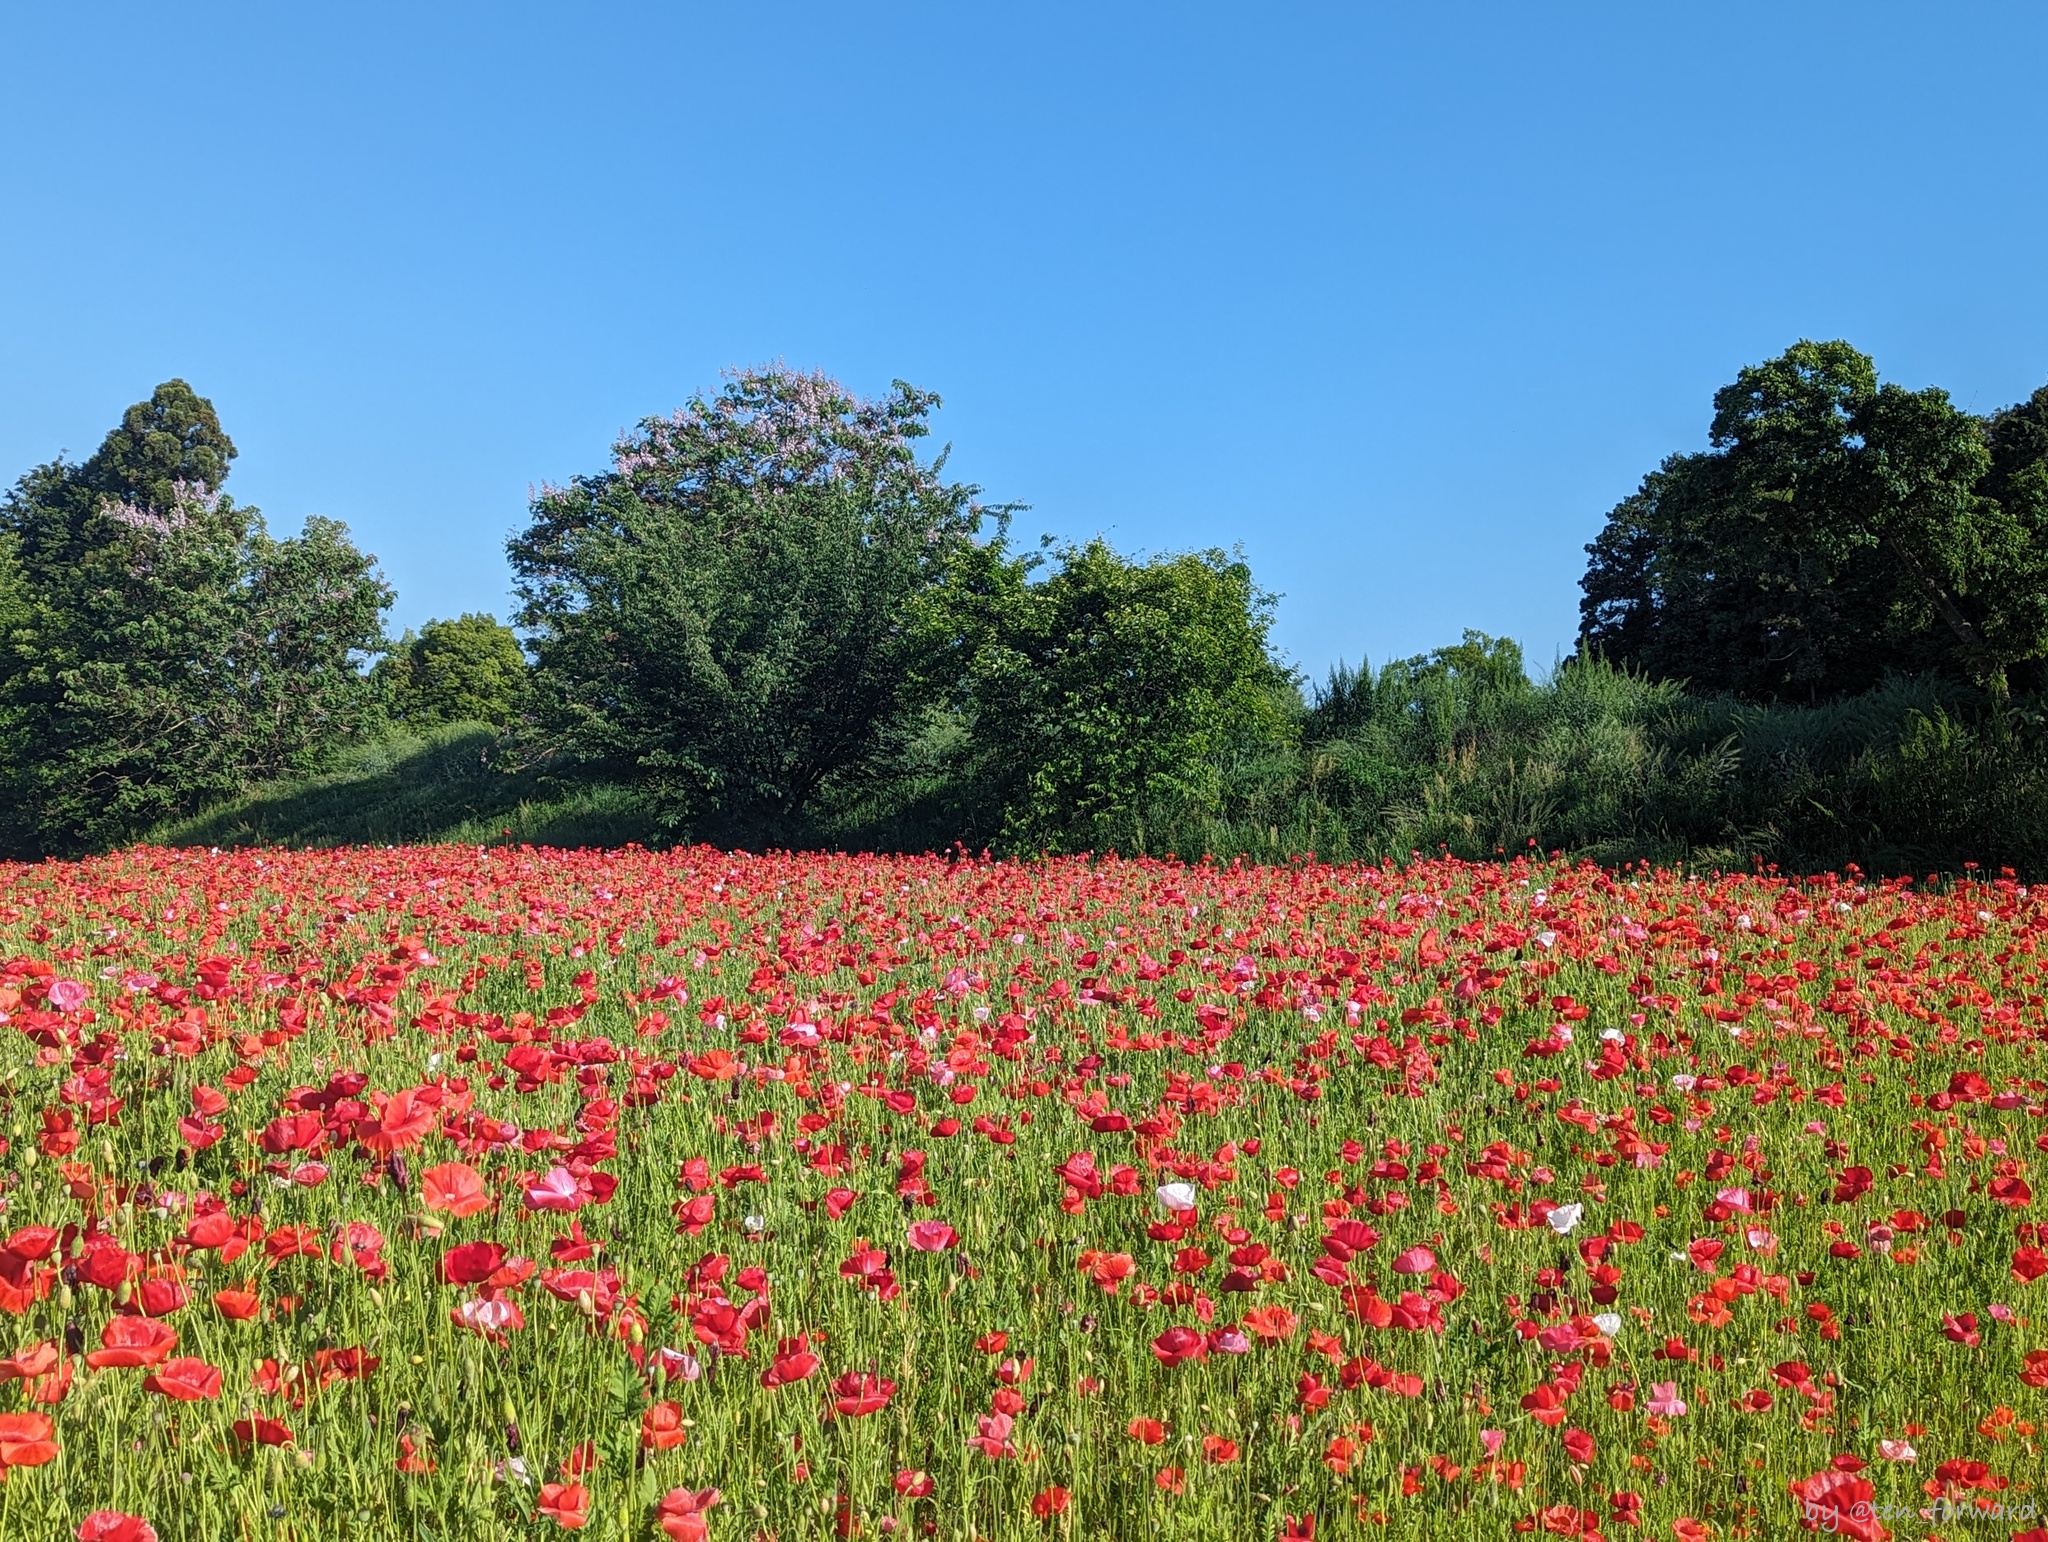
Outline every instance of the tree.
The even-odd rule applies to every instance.
[[[569,760],[641,783],[670,828],[784,839],[799,834],[821,791],[869,762],[910,703],[905,606],[939,577],[950,555],[968,542],[981,515],[972,488],[943,480],[943,457],[921,462],[915,451],[939,398],[899,382],[886,398],[865,402],[826,377],[773,368],[734,373],[714,399],[697,398],[669,418],[648,418],[616,444],[612,470],[540,492],[528,527],[508,544],[525,628],[534,641],[537,727]]]
[[[1993,414],[1984,426],[1992,463],[1978,491],[1995,502],[2012,527],[2007,536],[2008,590],[2014,597],[1995,640],[2024,668],[2028,684],[2037,690],[2048,684],[2048,649],[2029,648],[2028,640],[2048,632],[2048,386],[2043,386],[2026,401]]]
[[[505,727],[518,714],[526,698],[528,665],[514,632],[489,615],[466,613],[454,620],[430,620],[416,633],[409,631],[378,664],[374,672],[392,718],[415,728],[472,721]]]
[[[1214,550],[1133,563],[1098,540],[1058,551],[1051,575],[1033,581],[1040,558],[1012,556],[1001,540],[958,550],[946,584],[926,597],[921,610],[925,678],[947,692],[968,723],[972,773],[985,799],[1000,812],[1001,840],[1012,849],[1077,849],[1116,836],[1155,803],[1180,813],[1213,810],[1218,796],[1218,760],[1231,749],[1284,739],[1290,726],[1284,704],[1291,680],[1267,651],[1272,599],[1257,589],[1246,564]]]
[[[1862,690],[1889,672],[1951,671],[2002,693],[2010,666],[2048,654],[2048,612],[2043,609],[2048,557],[2042,523],[1989,494],[1990,436],[1984,423],[1956,408],[1939,388],[1915,392],[1879,382],[1872,361],[1845,343],[1801,342],[1775,360],[1746,369],[1716,396],[1710,451],[1671,457],[1613,512],[1589,551],[1581,608],[1581,644],[1654,675],[1757,698],[1816,699]]]
[[[239,506],[219,489],[235,452],[209,402],[173,380],[129,411],[93,457],[78,466],[55,460],[24,475],[0,505],[0,544],[0,791],[16,850],[65,852],[108,843],[259,781],[314,769],[332,745],[364,728],[371,699],[362,666],[382,642],[381,615],[391,593],[337,522],[314,518],[295,539],[270,537],[257,510]]]

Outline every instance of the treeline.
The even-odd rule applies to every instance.
[[[1305,683],[1269,646],[1273,606],[1240,558],[1211,550],[1136,561],[1102,544],[1015,546],[1012,506],[988,505],[925,447],[935,397],[904,386],[865,402],[822,376],[755,370],[621,437],[605,470],[540,490],[510,546],[518,631],[472,615],[387,639],[388,586],[333,521],[283,541],[220,490],[234,453],[209,404],[175,381],[132,410],[91,460],[36,467],[0,506],[0,714],[5,838],[16,854],[71,853],[149,833],[242,827],[188,816],[281,785],[329,821],[354,788],[405,815],[388,839],[478,830],[483,811],[552,798],[640,839],[793,845],[1371,857],[1563,848],[1598,858],[1926,871],[1976,863],[2048,872],[2042,660],[2048,657],[2048,392],[1986,419],[1878,381],[1869,360],[1843,344],[1801,344],[1718,393],[1709,451],[1670,459],[1614,511],[1590,553],[1578,655],[1533,680],[1515,644],[1474,634],[1431,654]],[[402,785],[412,764],[432,768],[432,787]],[[371,766],[359,788],[334,766]]]

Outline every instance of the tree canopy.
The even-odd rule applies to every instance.
[[[1272,599],[1256,588],[1247,564],[1217,550],[1132,562],[1099,540],[1061,549],[1050,574],[1038,579],[1039,557],[1017,557],[999,540],[959,550],[945,584],[927,594],[922,605],[923,668],[938,697],[952,701],[966,723],[972,773],[981,801],[998,814],[1002,843],[1014,849],[1073,849],[1106,844],[1128,832],[1150,804],[1171,807],[1179,818],[1214,808],[1221,761],[1231,750],[1287,737],[1292,679],[1268,652]]]
[[[1715,396],[1709,451],[1671,456],[1613,511],[1589,551],[1581,608],[1581,645],[1653,675],[1760,699],[1817,700],[1865,690],[1889,673],[1949,672],[2003,694],[2014,668],[2033,670],[2048,653],[2048,527],[2041,398],[1986,421],[1962,411],[1938,388],[1915,391],[1879,381],[1873,361],[1844,342],[1801,342],[1776,359],[1745,369]]]
[[[371,697],[363,666],[382,643],[381,615],[392,593],[338,522],[314,517],[295,538],[273,538],[256,509],[238,505],[220,490],[235,452],[210,403],[175,379],[129,410],[93,456],[79,465],[56,460],[25,473],[0,503],[0,807],[13,850],[62,852],[104,844],[259,781],[314,769],[333,745],[369,730]]]
[[[393,719],[412,728],[471,722],[503,726],[509,724],[527,701],[528,665],[515,633],[488,614],[466,613],[453,620],[430,620],[416,632],[408,631],[378,663],[373,675],[383,691],[386,709]]]
[[[745,838],[787,838],[832,779],[852,774],[875,754],[907,705],[910,670],[905,604],[939,577],[951,553],[968,541],[980,516],[972,488],[943,478],[943,459],[917,456],[938,398],[899,382],[886,398],[864,401],[826,377],[777,367],[734,373],[717,395],[642,423],[615,445],[612,470],[541,490],[509,551],[522,606],[517,619],[534,640],[539,731],[567,757],[643,784],[672,829],[717,829]]]

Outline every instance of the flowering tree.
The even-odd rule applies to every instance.
[[[361,665],[382,645],[381,615],[392,594],[337,521],[313,518],[297,538],[273,538],[256,509],[238,505],[220,490],[235,452],[210,404],[181,381],[170,381],[129,411],[93,457],[80,465],[52,462],[24,475],[0,505],[0,793],[8,844],[23,851],[63,851],[106,843],[264,780],[314,769],[333,744],[368,731],[371,698]]]
[[[641,782],[670,826],[774,836],[796,830],[823,788],[870,762],[911,703],[906,603],[937,580],[950,553],[967,543],[982,513],[970,487],[943,479],[943,456],[921,461],[916,452],[938,398],[898,382],[887,397],[863,401],[829,378],[773,367],[733,373],[715,398],[697,398],[671,416],[649,418],[617,442],[610,471],[543,488],[532,500],[530,525],[508,547],[536,657],[537,717],[544,739],[575,761]]]

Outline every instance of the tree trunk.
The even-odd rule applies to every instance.
[[[2008,693],[2004,664],[1955,604],[1953,600],[1925,569],[1907,545],[1895,535],[1887,537],[1888,543],[1908,573],[1928,597],[1938,613],[1960,642],[1971,671],[1994,697],[2003,701]]]

